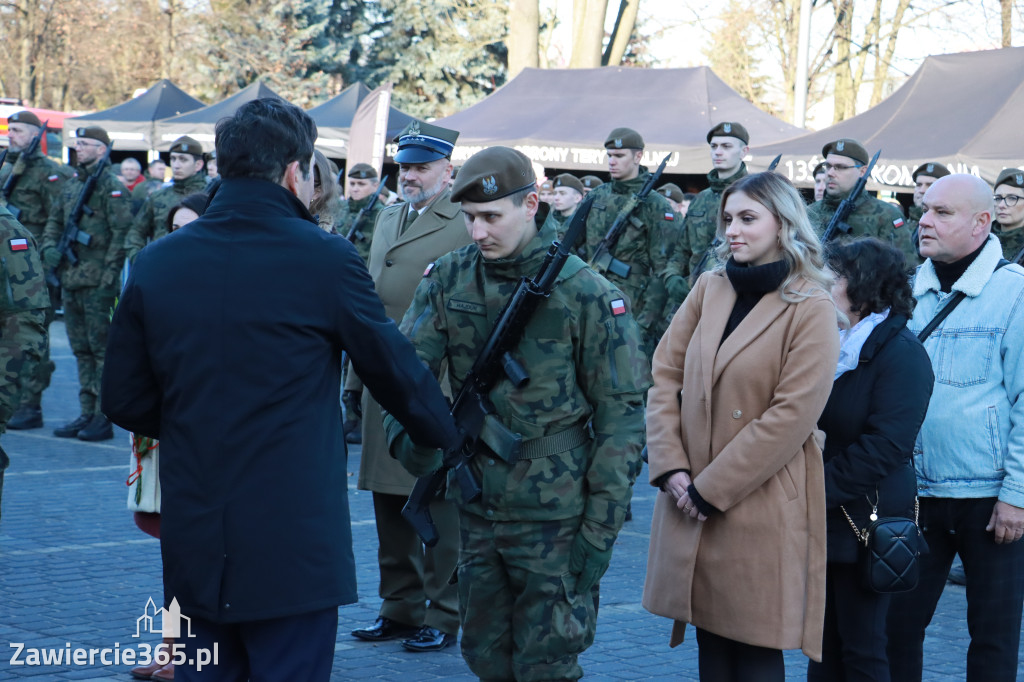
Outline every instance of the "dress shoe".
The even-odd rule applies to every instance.
[[[148,665],[136,667],[130,670],[130,674],[134,679],[141,680],[148,680],[152,679],[153,675],[163,667],[157,663],[152,663]]]
[[[77,437],[78,433],[83,429],[91,422],[93,415],[83,414],[71,422],[55,429],[53,433],[56,437],[67,438],[73,438]]]
[[[13,430],[23,430],[39,428],[43,427],[43,420],[41,408],[37,406],[22,405],[19,409],[15,411],[7,425],[7,428]]]
[[[380,616],[372,626],[351,631],[351,635],[357,638],[368,641],[386,641],[401,638],[407,638],[416,636],[419,632],[417,627],[398,622],[386,617]]]
[[[424,652],[439,651],[455,643],[456,639],[454,635],[447,634],[435,628],[425,625],[418,630],[415,636],[402,642],[402,646],[407,650],[417,652]]]
[[[90,442],[108,440],[113,438],[113,430],[111,422],[101,413],[97,413],[92,418],[88,424],[77,433],[77,439]]]
[[[952,566],[948,576],[948,582],[959,585],[966,585],[966,576],[964,567],[961,562],[957,562]]]
[[[169,682],[174,680],[174,663],[169,663],[153,673],[151,677],[152,680],[156,680],[162,682]]]

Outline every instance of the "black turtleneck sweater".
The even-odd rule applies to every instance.
[[[940,290],[945,293],[950,293],[953,284],[962,277],[966,270],[976,259],[987,243],[987,239],[978,249],[965,257],[951,263],[943,263],[936,261],[932,261],[936,274],[940,284]]]
[[[758,266],[752,266],[738,263],[731,257],[726,264],[726,273],[738,297],[729,316],[720,344],[728,337],[765,294],[777,290],[790,272],[786,261],[781,260]]]

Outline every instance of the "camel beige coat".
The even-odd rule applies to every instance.
[[[776,292],[765,295],[724,342],[719,345],[737,295],[723,270],[703,275],[674,317],[653,358],[654,385],[649,394],[647,432],[651,481],[679,468],[690,471],[699,494],[718,510],[702,523],[682,513],[667,492],[657,493],[642,606],[649,611],[675,620],[670,646],[682,642],[686,622],[732,640],[775,649],[802,649],[807,656],[820,661],[825,600],[825,506],[822,456],[823,434],[815,428],[831,389],[839,348],[835,309],[827,293],[800,279],[794,287],[811,295],[797,303],[786,303]]]
[[[427,266],[442,255],[471,243],[459,205],[450,202],[450,190],[445,190],[438,198],[425,208],[405,232],[399,233],[406,218],[409,205],[405,203],[384,208],[376,221],[371,244],[368,269],[389,318],[400,324]],[[415,480],[389,453],[383,429],[380,407],[365,390],[363,396],[363,439],[358,488],[393,495],[409,495]],[[345,385],[347,390],[359,390],[362,386],[351,371]]]

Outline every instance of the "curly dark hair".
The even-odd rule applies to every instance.
[[[905,257],[901,251],[874,238],[863,238],[843,244],[832,243],[826,255],[828,265],[837,276],[847,279],[846,292],[853,312],[862,316],[890,309],[890,314],[911,317],[914,303]]]

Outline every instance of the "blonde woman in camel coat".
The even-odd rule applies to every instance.
[[[675,315],[653,358],[654,385],[649,394],[647,429],[651,483],[660,488],[655,507],[643,604],[648,611],[674,620],[670,646],[681,643],[687,622],[697,627],[701,680],[751,682],[785,679],[782,649],[800,648],[811,658],[820,659],[825,589],[825,509],[822,456],[823,436],[815,426],[829,395],[838,354],[837,314],[829,293],[831,281],[823,266],[821,250],[798,193],[782,176],[764,172],[741,179],[724,192],[719,217],[720,255],[726,266],[702,276]]]

